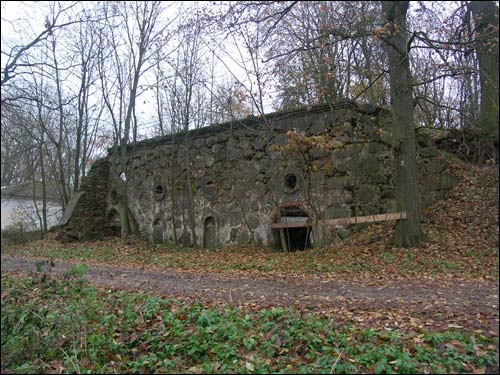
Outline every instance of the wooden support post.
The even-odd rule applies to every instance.
[[[286,241],[285,235],[284,233],[284,229],[282,228],[281,227],[279,231],[280,233],[280,239],[282,246],[282,248],[284,252],[288,252],[288,247]]]

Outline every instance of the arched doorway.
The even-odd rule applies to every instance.
[[[214,247],[217,245],[216,236],[216,223],[214,218],[210,216],[206,218],[205,218],[204,222],[203,233],[203,247],[208,248]]]
[[[156,243],[163,243],[164,241],[164,229],[162,220],[158,218],[154,221],[153,226],[153,242]]]
[[[311,226],[308,221],[309,216],[305,210],[300,207],[294,206],[285,206],[280,208],[280,215],[278,243],[279,248],[288,251],[305,250],[311,247]]]
[[[113,209],[108,212],[107,217],[107,227],[110,235],[113,236],[120,237],[121,235],[121,222],[120,215],[118,211],[114,209]]]

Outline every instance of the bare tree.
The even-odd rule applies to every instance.
[[[185,206],[182,213],[184,240],[190,242],[196,247],[198,243],[196,231],[195,210],[194,202],[192,160],[190,128],[199,128],[206,120],[200,115],[209,111],[199,105],[202,95],[199,90],[206,84],[201,59],[202,47],[201,43],[202,27],[200,9],[196,6],[186,8],[187,16],[180,18],[178,32],[178,46],[175,59],[168,60],[173,79],[164,81],[166,88],[165,93],[170,103],[171,123],[174,129],[182,132],[182,140],[177,145],[183,147],[179,149],[179,158],[183,164],[183,178],[182,187]],[[187,240],[188,233],[190,233],[192,241]]]
[[[78,24],[79,29],[74,42],[73,50],[78,59],[75,64],[78,70],[77,77],[79,84],[77,95],[76,114],[76,123],[74,135],[75,139],[74,152],[74,164],[72,173],[73,181],[73,191],[77,192],[80,186],[80,179],[85,176],[85,169],[88,160],[93,150],[97,133],[97,126],[100,120],[104,106],[102,100],[95,100],[97,89],[96,84],[97,79],[98,37],[97,35],[98,31],[89,13],[87,22]]]
[[[137,141],[137,123],[134,116],[137,98],[140,94],[140,87],[139,83],[144,74],[154,66],[154,56],[168,41],[170,37],[166,32],[168,24],[161,26],[160,17],[164,8],[162,2],[134,2],[114,4],[109,5],[103,2],[103,10],[106,26],[102,31],[99,70],[104,99],[115,130],[115,155],[119,163],[122,189],[120,196],[122,239],[126,240],[131,232],[136,232],[138,228],[128,203],[128,191],[127,187],[128,163],[131,148],[129,144],[131,140]],[[112,69],[114,76],[109,75],[108,68]]]
[[[2,88],[12,79],[19,75],[25,74],[26,72],[25,68],[33,67],[37,63],[28,63],[22,60],[28,53],[31,50],[46,41],[56,31],[67,27],[79,21],[77,20],[64,20],[64,18],[77,3],[78,2],[73,2],[63,7],[58,2],[57,6],[53,6],[54,12],[52,12],[51,17],[47,17],[45,23],[45,29],[41,31],[30,41],[23,45],[14,45],[4,50],[4,45],[2,42],[2,48],[1,55],[6,58],[6,63],[2,67],[1,76],[1,84]]]

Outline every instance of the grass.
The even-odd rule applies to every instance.
[[[134,293],[99,289],[78,278],[86,267],[76,267],[62,280],[35,276],[24,278],[2,275],[2,336],[1,341],[2,369],[15,373],[138,373],[358,373],[456,373],[485,371],[498,365],[498,339],[485,337],[478,333],[450,330],[431,332],[419,329],[409,333],[347,326],[338,327],[334,316],[304,314],[294,310],[273,308],[250,312],[227,306],[209,306]]]

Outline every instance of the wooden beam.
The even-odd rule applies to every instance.
[[[308,227],[312,225],[307,221],[294,221],[292,222],[285,222],[273,223],[271,224],[271,228],[276,229],[289,228]]]
[[[390,221],[395,220],[406,219],[406,212],[393,212],[395,213],[390,213],[374,215],[352,217],[348,218],[343,218],[324,220],[320,221],[328,225],[338,225],[357,224],[375,222]],[[280,222],[271,224],[271,228],[276,229],[290,228],[309,227],[311,226],[311,222],[308,220],[300,220],[302,221]]]
[[[356,224],[365,223],[376,222],[397,220],[406,219],[406,212],[393,212],[395,213],[390,213],[374,215],[362,216],[347,218],[340,218],[336,219],[324,220],[323,222],[328,225]]]

